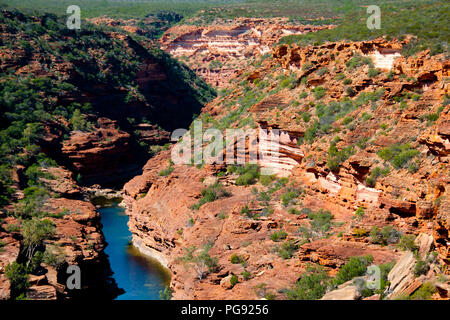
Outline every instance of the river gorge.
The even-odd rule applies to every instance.
[[[98,209],[101,216],[102,229],[107,245],[105,252],[107,254],[111,268],[113,272],[112,276],[123,293],[119,294],[116,300],[155,300],[160,298],[159,293],[170,283],[170,273],[157,261],[150,257],[144,255],[136,248],[131,244],[131,234],[127,226],[128,217],[124,212],[125,209],[119,205],[118,201],[109,201]]]

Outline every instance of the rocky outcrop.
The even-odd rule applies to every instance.
[[[97,122],[98,126],[93,131],[89,132],[74,131],[68,140],[64,141],[62,149],[62,155],[70,165],[75,174],[80,174],[80,182],[86,184],[116,182],[119,176],[128,177],[139,170],[137,166],[136,159],[131,149],[131,140],[129,134],[118,130],[115,122],[105,118],[100,118]],[[114,175],[110,174],[114,171]]]
[[[0,289],[0,300],[8,300],[11,296],[10,283],[5,274],[4,275],[6,266],[13,262],[18,258],[20,251],[20,242],[15,234],[11,234],[5,231],[5,226],[8,224],[12,224],[14,221],[14,219],[2,217],[0,212],[0,219],[4,219],[0,224]]]
[[[417,263],[417,257],[413,252],[405,252],[397,262],[393,268],[389,273],[387,279],[390,283],[389,285],[387,298],[393,298],[405,296],[409,296],[419,289],[422,284],[435,278],[436,274],[432,275],[438,270],[432,265],[428,273],[419,277],[414,274],[414,269]],[[416,239],[415,242],[418,248],[417,255],[424,261],[428,259],[428,255],[433,245],[433,237],[422,232]]]
[[[238,18],[231,22],[221,21],[206,26],[180,25],[173,27],[166,31],[160,41],[162,49],[173,56],[185,59],[193,70],[210,84],[220,88],[227,86],[230,79],[240,72],[243,63],[251,57],[256,57],[270,52],[270,48],[284,36],[294,34],[302,34],[332,27],[328,26],[297,25],[290,23],[285,18],[262,19]]]
[[[353,280],[340,285],[337,290],[333,290],[325,294],[321,299],[322,300],[356,300],[360,298],[361,297],[361,293],[359,291],[357,286],[353,285]]]
[[[418,237],[420,252],[429,251],[431,245],[438,254],[434,264],[448,265],[448,163],[445,152],[445,125],[449,106],[444,104],[445,78],[448,74],[448,67],[442,55],[431,57],[425,52],[408,59],[398,56],[408,39],[389,41],[381,38],[370,41],[329,43],[318,46],[277,46],[260,66],[250,66],[236,78],[240,86],[230,86],[224,96],[218,98],[203,109],[203,114],[209,123],[228,124],[227,128],[258,128],[281,131],[279,144],[265,150],[274,157],[258,158],[261,167],[278,169],[278,177],[285,176],[289,181],[284,191],[273,191],[265,204],[258,192],[272,189],[256,183],[255,188],[235,185],[236,176],[222,172],[225,166],[218,164],[199,166],[173,165],[173,172],[166,176],[157,174],[169,166],[170,152],[161,153],[147,163],[142,173],[124,186],[124,200],[127,205],[133,239],[143,250],[159,258],[172,272],[171,286],[177,299],[261,298],[261,291],[273,293],[293,285],[308,263],[319,263],[333,276],[352,256],[373,255],[375,265],[394,261],[406,267],[393,268],[389,298],[395,298],[390,292],[412,294],[426,281],[437,277],[437,273],[411,278],[411,271],[416,265],[409,256],[401,256],[393,239],[385,247],[370,237],[370,230],[389,226],[404,234],[427,234]],[[318,209],[329,210],[334,216],[330,234],[322,239],[312,237],[305,241],[301,231],[311,225],[307,213]],[[204,245],[208,245],[210,255],[218,259],[218,269],[196,277],[183,258],[193,245],[199,254]],[[408,143],[415,155],[408,164],[394,165],[380,156],[380,150]],[[299,244],[291,259],[282,260],[277,253],[279,243],[269,240],[270,234],[279,228],[287,232],[286,238]],[[198,211],[192,207],[202,198],[202,189],[218,180],[231,195],[202,205]],[[327,299],[361,299],[360,294],[352,283],[328,293]],[[282,196],[290,188],[302,190],[294,202],[283,206]],[[229,263],[232,254],[243,258],[243,264]],[[377,76],[368,76],[369,69],[381,68]],[[238,276],[238,283],[233,286],[228,283],[232,275]],[[245,268],[251,275],[250,280],[240,277]],[[352,69],[347,64],[354,56],[357,66]],[[255,142],[261,146],[266,137],[259,135]],[[442,142],[436,143],[429,137],[438,134]],[[431,113],[437,113],[438,121],[428,120]],[[360,217],[354,214],[360,206],[363,213]],[[276,294],[277,298],[284,299],[284,294]],[[264,215],[269,206],[273,210]],[[332,165],[335,159],[340,163]]]
[[[103,251],[106,245],[101,229],[99,214],[91,203],[85,201],[62,198],[51,198],[44,205],[45,210],[58,216],[58,218],[46,218],[52,221],[55,227],[55,234],[44,243],[45,249],[59,258],[52,266],[44,263],[29,278],[30,285],[26,294],[27,298],[34,300],[73,299],[100,296],[105,299],[110,299],[116,297],[119,291],[111,275],[108,261]],[[0,227],[0,240],[7,244],[0,249],[0,299],[10,299],[10,285],[4,274],[5,266],[20,258],[21,253],[20,234],[16,233],[5,237],[5,233],[2,228],[6,228],[7,225],[21,225],[15,218],[7,218]],[[67,274],[66,270],[69,265],[75,265],[80,266],[82,290],[69,290],[66,284]]]
[[[436,125],[423,133],[419,140],[421,143],[426,144],[433,154],[435,154],[440,157],[442,162],[449,162],[450,148],[450,115],[448,112],[441,115]]]

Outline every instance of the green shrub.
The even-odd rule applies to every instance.
[[[232,275],[230,279],[230,283],[233,288],[238,282],[238,277],[236,275]]]
[[[278,254],[281,258],[285,259],[289,259],[292,258],[293,254],[298,250],[298,246],[295,244],[294,240],[289,240],[285,242],[284,242],[280,248],[278,250]]]
[[[55,232],[55,227],[52,221],[47,219],[41,220],[37,218],[32,218],[34,219],[24,221],[22,224],[22,228],[21,232],[23,237],[23,244],[26,249],[26,255],[29,261],[31,260],[34,254],[36,249],[43,243],[43,241],[53,236]]]
[[[438,120],[440,115],[444,109],[444,107],[442,106],[440,106],[435,113],[432,113],[425,116],[425,117],[428,121],[428,125],[430,125],[434,122]]]
[[[373,262],[373,258],[370,254],[366,256],[356,257],[349,258],[351,259],[343,266],[340,269],[333,280],[333,284],[337,286],[350,280],[356,277],[361,276],[365,274],[368,266]]]
[[[25,292],[25,291],[30,285],[28,281],[29,277],[27,273],[27,268],[22,264],[18,263],[15,261],[12,263],[7,265],[5,269],[5,275],[10,282],[11,288],[11,293],[12,297],[16,297]]]
[[[382,231],[377,227],[373,227],[370,232],[371,242],[374,243],[384,245],[393,244],[399,242],[399,241],[401,237],[401,232],[397,231],[393,227],[388,225],[388,226],[383,227]]]
[[[432,283],[428,282],[426,283],[424,283],[415,293],[411,295],[411,300],[431,300],[432,295],[436,292],[436,288]]]
[[[430,267],[428,262],[426,260],[418,259],[418,260],[415,265],[413,271],[415,276],[418,277],[418,276],[426,274],[429,270]]]
[[[355,216],[360,220],[364,217],[365,213],[365,211],[363,207],[358,207],[358,208],[355,212]]]
[[[269,185],[274,179],[275,181],[276,176],[272,175],[260,175],[259,180],[260,183],[265,186]]]
[[[327,167],[332,171],[338,171],[341,163],[342,163],[346,160],[352,155],[354,154],[354,148],[353,146],[349,146],[345,147],[340,150],[338,150],[336,146],[336,142],[333,141],[330,145],[328,152],[327,161]]]
[[[326,92],[326,90],[321,86],[317,86],[319,87],[314,88],[312,91],[316,100],[319,100],[325,96]]]
[[[340,72],[336,75],[335,79],[337,80],[341,80],[345,79],[345,74],[341,72]]]
[[[307,123],[309,122],[311,118],[311,114],[308,112],[303,112],[301,115],[304,122]]]
[[[370,175],[366,178],[366,182],[369,187],[374,187],[379,176],[387,176],[389,173],[389,168],[385,168],[383,169],[379,167],[376,167],[375,169],[371,171]]]
[[[365,122],[371,119],[372,116],[368,113],[364,112],[361,116],[362,123],[363,122]]]
[[[172,168],[172,163],[169,163],[169,164],[168,168],[162,170],[158,173],[160,177],[161,176],[167,176],[171,174],[174,170],[173,166]]]
[[[369,68],[368,74],[369,78],[373,78],[377,76],[379,74],[380,74],[381,71],[378,69],[373,68]]]
[[[245,259],[242,257],[236,254],[232,254],[230,258],[230,262],[233,264],[240,264],[245,263]]]
[[[302,69],[302,70],[306,71],[310,70],[313,66],[311,63],[307,62],[303,64]]]
[[[293,207],[292,207],[288,209],[288,211],[290,214],[299,215],[302,213],[297,209]]]
[[[245,281],[249,280],[251,277],[251,273],[249,271],[245,270],[245,271],[241,273],[242,276]]]
[[[271,240],[276,242],[282,240],[286,239],[286,238],[288,234],[284,230],[280,230],[278,231],[274,231],[271,235]]]
[[[55,267],[57,269],[65,263],[66,257],[64,250],[62,248],[54,246],[54,247],[47,246],[45,251],[43,253],[42,258],[42,262],[43,262],[48,265]]]
[[[396,144],[389,147],[385,148],[381,150],[377,153],[379,157],[386,161],[390,162],[397,170],[405,166],[411,159],[419,154],[419,151],[412,148],[409,144],[405,144],[401,145],[400,144]]]
[[[245,206],[241,208],[241,214],[242,214],[248,217],[248,218],[252,218],[253,217],[251,213],[251,210],[250,210],[248,205],[245,205]]]
[[[283,206],[287,207],[290,204],[294,202],[294,198],[295,200],[300,194],[300,190],[299,190],[295,188],[288,188],[288,190],[284,193],[281,196],[281,198]]]
[[[72,117],[69,122],[72,128],[72,130],[79,131],[90,131],[93,127],[92,123],[88,122],[85,115],[81,113],[80,109],[76,109],[73,113]]]
[[[300,99],[303,99],[307,97],[308,95],[309,94],[305,91],[303,91],[299,96]]]
[[[356,94],[356,92],[354,88],[349,86],[345,88],[345,90],[346,94],[350,97],[354,97]]]
[[[335,218],[334,217],[328,210],[326,211],[322,209],[321,209],[316,212],[311,212],[307,214],[310,221],[310,226],[311,224],[312,231],[320,236],[324,235],[331,227],[331,220]]]
[[[414,273],[416,277],[420,276],[421,275],[425,275],[430,269],[430,264],[434,262],[435,262],[437,256],[437,252],[433,252],[429,254],[425,260],[421,260],[423,259],[418,255],[416,256],[417,261],[414,268]]]
[[[172,289],[168,286],[167,285],[164,289],[159,291],[159,295],[161,300],[171,300],[173,292]]]
[[[280,86],[282,88],[287,88],[292,89],[296,87],[297,85],[297,80],[295,74],[291,74],[290,76],[285,79],[281,81]]]
[[[342,124],[345,125],[349,124],[350,123],[354,120],[354,117],[352,116],[347,116],[349,117],[345,117],[342,121]]]
[[[9,232],[10,233],[19,232],[20,230],[20,225],[18,224],[8,224],[7,226],[6,224],[5,230]]]
[[[398,244],[398,247],[403,250],[408,250],[412,252],[416,252],[418,250],[418,246],[415,243],[415,236],[413,235],[403,235],[400,240]]]
[[[236,180],[236,185],[249,186],[247,185],[255,184],[258,179],[260,176],[259,170],[259,166],[256,164],[247,164],[244,166],[236,166],[232,165],[228,167],[227,171],[231,173],[235,173],[239,174],[239,176]]]
[[[329,73],[329,69],[325,67],[323,68],[322,68],[318,70],[317,71],[317,75],[321,76],[327,73]]]
[[[326,292],[330,281],[330,277],[323,268],[324,267],[311,265],[308,264],[305,273],[301,276],[292,289],[287,290],[286,295],[288,299],[293,300],[316,300],[321,298]]]
[[[352,58],[350,59],[346,62],[347,70],[351,71],[358,67],[365,65],[365,64],[370,66],[371,67],[373,66],[372,61],[370,58],[366,57],[362,57],[360,53],[356,52],[355,52]]]
[[[201,280],[208,271],[210,273],[218,271],[218,258],[209,256],[209,251],[212,245],[205,245],[199,254],[194,253],[198,250],[194,245],[185,249],[185,255],[178,259],[189,267],[193,267],[197,273],[198,278]]]
[[[191,209],[197,210],[204,204],[208,202],[212,202],[218,199],[231,196],[231,193],[224,189],[223,185],[219,182],[216,182],[201,191],[202,198],[198,201],[198,203],[190,207],[193,208]]]

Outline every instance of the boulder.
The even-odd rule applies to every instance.
[[[388,281],[390,281],[390,285],[388,290],[389,294],[387,297],[391,299],[396,297],[405,295],[409,296],[425,282],[423,277],[417,278],[414,274],[414,270],[417,260],[412,252],[406,252],[397,262],[388,275]],[[418,247],[418,252],[421,259],[426,259],[433,244],[433,236],[421,232],[416,238],[415,242]]]
[[[419,254],[422,259],[426,259],[432,247],[434,240],[432,236],[428,234],[422,233],[421,233],[416,237],[415,242],[419,249]]]
[[[416,263],[416,260],[413,253],[408,251],[404,253],[400,259],[397,262],[388,275],[388,280],[390,283],[388,290],[389,293],[388,298],[392,298],[403,293],[407,288],[415,279],[413,272],[414,267]]]
[[[226,289],[230,289],[234,286],[231,283],[231,278],[234,276],[231,274],[223,278],[220,282],[221,287],[225,288]]]
[[[331,291],[324,295],[321,299],[322,300],[355,300],[360,299],[361,295],[356,285],[349,285],[339,289]]]

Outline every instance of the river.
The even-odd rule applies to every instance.
[[[165,288],[170,282],[170,273],[155,260],[141,254],[135,247],[131,245],[131,233],[127,227],[128,217],[124,212],[124,208],[120,207],[117,202],[106,204],[103,202],[101,207],[97,210],[101,213],[101,220],[103,227],[103,232],[108,245],[105,251],[109,258],[111,268],[114,273],[113,277],[116,281],[119,288],[126,291],[115,299],[120,300],[153,300],[160,299],[159,292]]]

